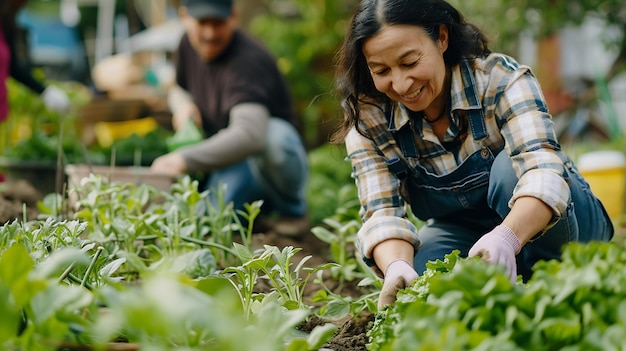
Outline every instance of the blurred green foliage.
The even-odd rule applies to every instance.
[[[62,115],[46,108],[41,97],[12,78],[7,80],[9,112],[7,119],[0,124],[0,149],[2,156],[25,160],[44,160],[54,164],[59,146],[59,138],[62,138],[62,150],[69,154],[80,153],[80,145],[75,142],[79,137],[76,109],[72,109],[67,113]],[[70,82],[45,82],[59,87],[67,93],[72,105],[76,107],[86,104],[91,97],[90,93],[81,85]],[[34,70],[34,76],[38,79],[44,81],[42,70]]]
[[[268,4],[272,11],[266,15],[257,17],[250,23],[250,31],[262,39],[278,59],[279,67],[289,81],[296,104],[296,109],[300,115],[302,133],[308,146],[313,147],[328,140],[328,136],[324,129],[329,125],[336,125],[335,121],[341,117],[339,106],[334,91],[334,77],[332,58],[342,41],[349,14],[356,0],[343,1],[329,0],[269,0]]]
[[[311,172],[307,190],[307,194],[309,209],[309,218],[314,225],[321,225],[324,219],[335,216],[344,221],[352,219],[358,219],[359,204],[357,200],[357,191],[351,176],[351,167],[350,162],[346,160],[346,152],[344,147],[327,143],[309,151],[308,156]]]
[[[158,156],[167,152],[165,140],[172,133],[160,128],[141,136],[134,134],[126,138],[115,140],[111,146],[105,148],[98,145],[82,145],[80,141],[84,126],[80,125],[79,108],[89,103],[92,98],[91,92],[83,85],[72,82],[46,82],[60,88],[68,94],[72,107],[65,115],[47,109],[39,96],[15,80],[9,79],[7,83],[8,88],[9,114],[7,120],[0,123],[0,150],[3,157],[15,161],[36,161],[51,165],[56,163],[59,151],[62,151],[62,160],[66,163],[75,163],[110,164],[114,160],[116,165],[124,166],[133,165],[147,166]],[[44,80],[41,70],[34,70],[35,76]]]
[[[465,16],[466,20],[479,26],[487,35],[491,42],[492,50],[506,53],[514,56],[518,54],[519,37],[520,33],[524,32],[537,38],[543,38],[554,34],[568,25],[577,26],[590,16],[602,19],[608,24],[621,30],[622,36],[615,36],[608,33],[599,39],[607,45],[620,51],[620,56],[616,61],[618,65],[615,70],[623,69],[626,57],[626,3],[622,0],[529,0],[449,0]]]

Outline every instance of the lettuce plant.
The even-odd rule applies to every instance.
[[[457,251],[447,256],[445,261],[430,264],[426,273],[410,288],[402,292],[395,304],[379,313],[375,326],[369,333],[371,350],[431,350],[435,349],[456,350],[618,350],[623,348],[623,337],[616,337],[626,330],[626,282],[626,250],[614,243],[591,242],[587,244],[571,243],[565,246],[562,260],[543,261],[536,264],[533,277],[525,284],[520,282],[514,285],[509,284],[501,266],[487,264],[477,258],[460,259]]]

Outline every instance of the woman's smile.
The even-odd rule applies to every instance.
[[[400,97],[404,100],[412,100],[419,96],[421,92],[422,88],[421,86],[420,88],[416,90],[411,93],[403,95],[400,95]]]

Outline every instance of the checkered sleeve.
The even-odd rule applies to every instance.
[[[372,267],[375,273],[382,277],[382,272],[376,267],[372,254],[374,248],[381,242],[391,239],[402,239],[417,247],[420,243],[416,228],[406,217],[405,203],[399,192],[400,182],[388,169],[385,159],[378,150],[373,141],[360,134],[354,128],[346,137],[346,145],[349,158],[352,164],[353,176],[355,180],[361,205],[361,214],[363,225],[358,232],[356,243],[365,262]]]
[[[556,138],[551,117],[548,112],[544,98],[536,78],[528,68],[520,67],[509,78],[496,103],[496,113],[502,125],[501,132],[505,140],[505,149],[511,157],[515,171],[519,175],[519,180],[509,204],[511,206],[518,198],[529,196],[540,199],[551,208],[556,217],[560,217],[566,210],[570,195],[570,191],[567,183],[564,178],[564,156]]]

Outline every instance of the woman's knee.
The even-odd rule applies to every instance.
[[[429,223],[420,229],[419,234],[422,243],[414,257],[414,266],[417,273],[422,274],[426,269],[426,263],[430,261],[442,260],[454,250],[459,250],[461,257],[466,257],[470,247],[479,238],[481,234],[459,225],[452,223],[447,223],[435,220]]]

